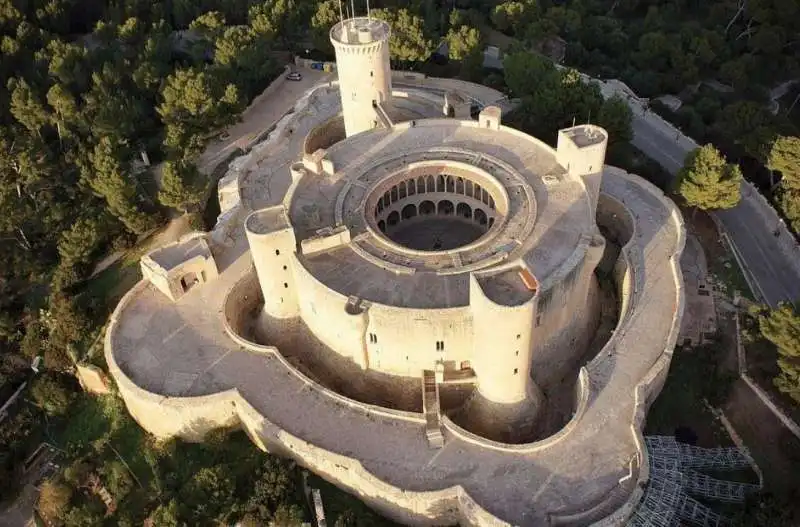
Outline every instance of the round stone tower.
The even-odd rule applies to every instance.
[[[346,135],[351,136],[377,127],[381,120],[380,116],[391,100],[391,74],[389,58],[389,49],[390,27],[386,22],[368,17],[357,17],[344,20],[336,24],[330,31],[330,38],[335,50],[337,69]]]

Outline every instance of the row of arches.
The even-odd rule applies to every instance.
[[[495,201],[489,192],[478,184],[462,177],[441,174],[437,176],[427,175],[402,181],[385,192],[376,205],[375,212],[375,218],[393,203],[413,195],[437,192],[442,192],[467,196],[483,203],[491,210],[495,210]]]
[[[381,219],[378,223],[379,229],[385,233],[387,229],[395,226],[404,221],[410,220],[418,216],[431,216],[435,215],[444,216],[452,216],[473,222],[487,229],[491,227],[494,223],[494,218],[489,216],[483,209],[476,207],[474,210],[469,204],[461,202],[456,205],[451,200],[441,200],[436,203],[429,200],[425,200],[420,203],[418,208],[415,204],[408,204],[403,207],[401,211],[393,211],[389,213],[385,221]]]

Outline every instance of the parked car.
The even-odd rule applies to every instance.
[[[286,78],[289,80],[294,81],[298,81],[302,80],[302,75],[298,72],[292,72],[288,74],[287,74]]]

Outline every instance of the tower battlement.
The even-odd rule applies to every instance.
[[[346,133],[347,137],[378,127],[381,120],[377,114],[375,107],[379,105],[386,106],[390,103],[392,94],[389,49],[390,27],[386,22],[368,17],[357,17],[344,20],[335,25],[330,32],[330,39],[335,49],[340,93]]]

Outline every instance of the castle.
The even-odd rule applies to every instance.
[[[609,134],[598,126],[583,124],[559,131],[556,148],[501,123],[509,102],[491,88],[389,70],[389,25],[368,16],[343,20],[332,28],[338,82],[319,85],[304,96],[263,143],[235,162],[218,188],[223,211],[212,233],[197,233],[152,253],[141,260],[144,278],[119,304],[106,333],[106,358],[129,410],[144,428],[159,436],[198,439],[214,426],[241,425],[260,448],[290,457],[354,493],[385,514],[407,524],[523,525],[624,523],[638,501],[648,471],[641,432],[644,415],[664,383],[683,310],[683,283],[678,263],[686,234],[676,206],[649,182],[603,163]]]

